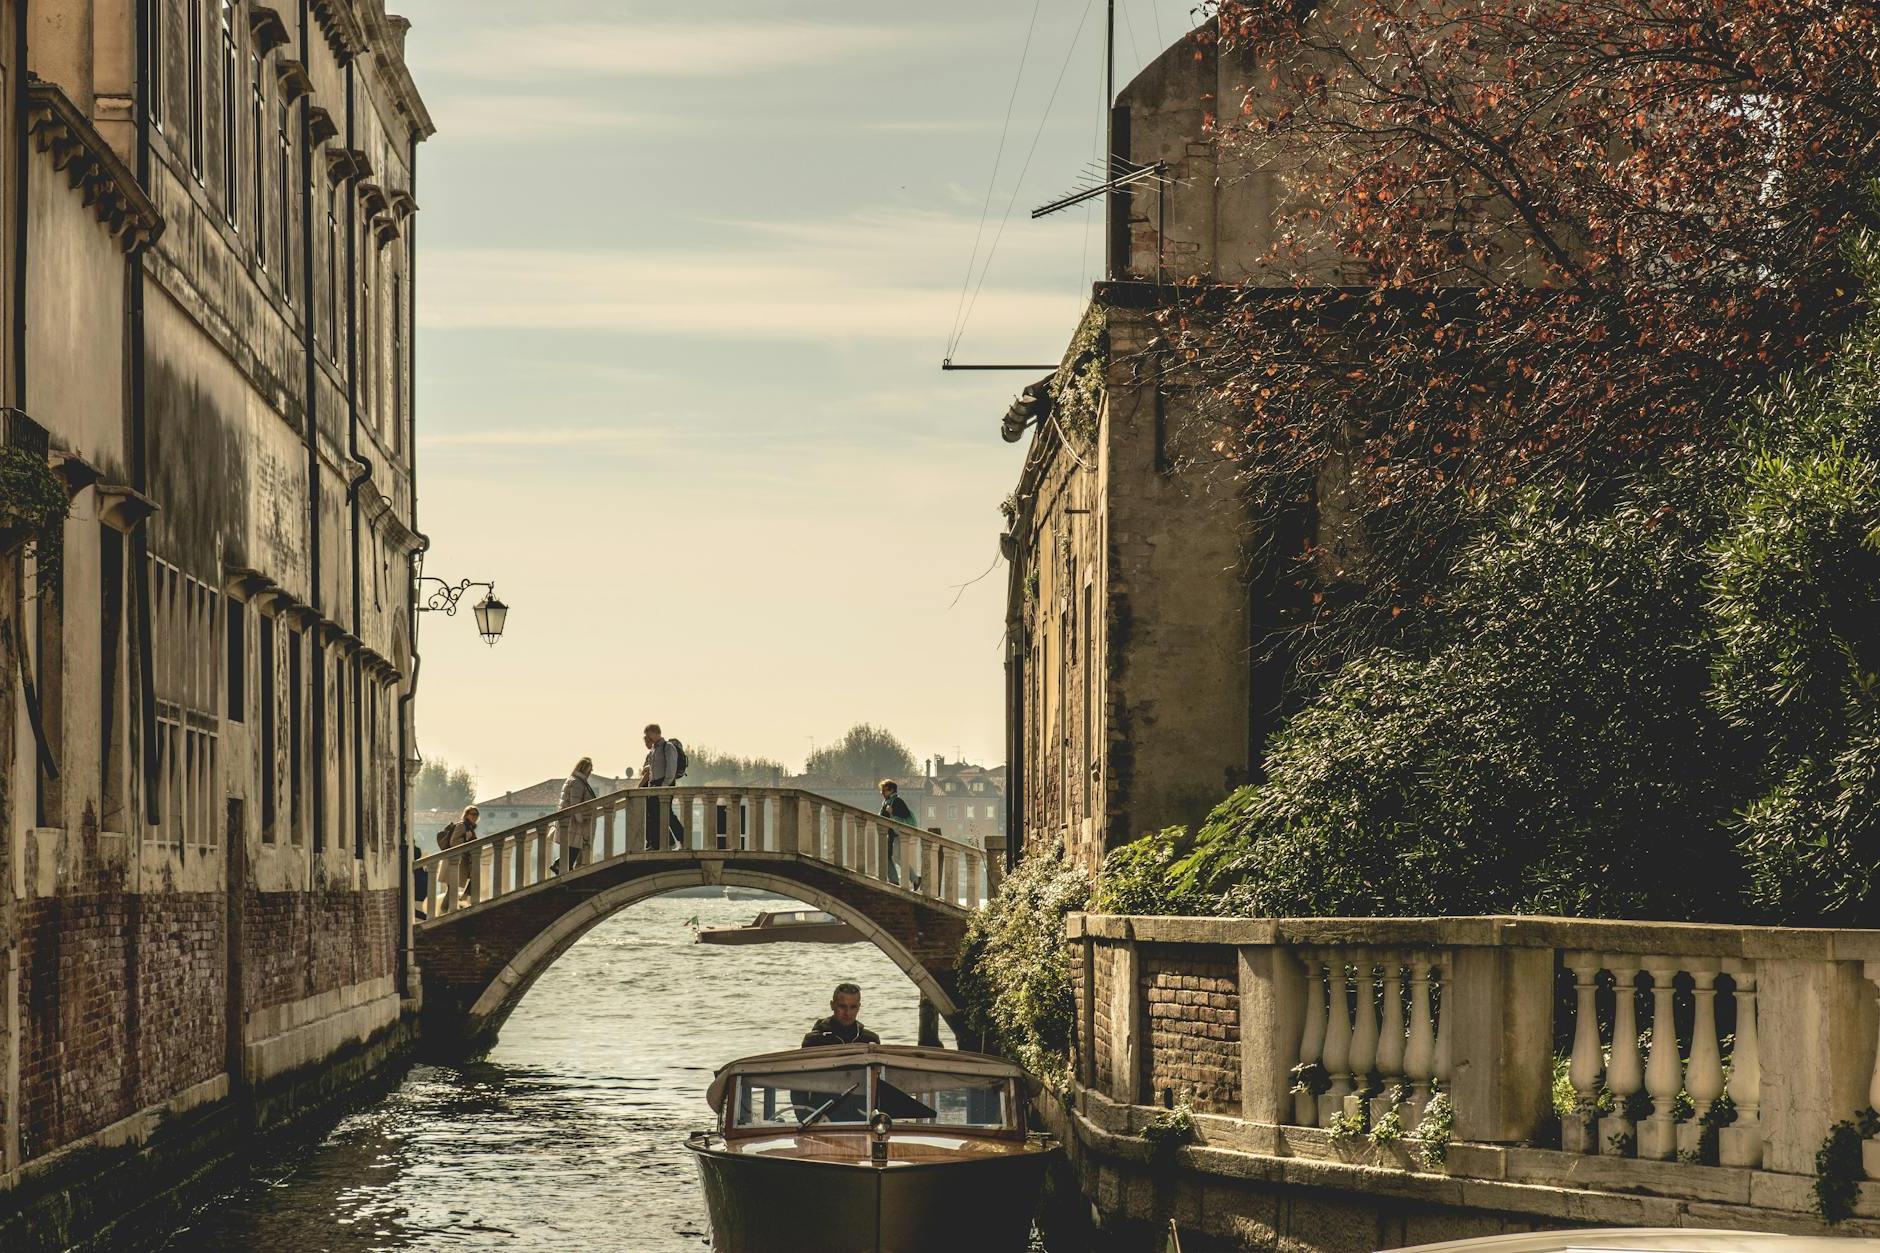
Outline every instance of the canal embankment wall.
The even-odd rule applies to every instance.
[[[1069,923],[1077,1012],[1072,1084],[1040,1101],[1043,1120],[1064,1142],[1070,1167],[1049,1214],[1095,1251],[1162,1250],[1172,1220],[1188,1250],[1366,1251],[1474,1236],[1585,1226],[1679,1227],[1880,1237],[1880,1140],[1849,1141],[1826,1183],[1840,1201],[1833,1224],[1822,1215],[1817,1154],[1880,1095],[1880,933],[1521,918],[1338,920],[1132,918],[1074,914]]]
[[[0,1247],[12,1250],[109,1244],[199,1200],[227,1165],[264,1137],[281,1134],[391,1082],[413,1051],[418,1005],[403,968],[405,911],[398,890],[140,893],[81,882],[82,892],[55,892],[18,909],[18,960],[7,973],[7,1170],[0,1174]]]

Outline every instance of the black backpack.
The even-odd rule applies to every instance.
[[[676,739],[669,739],[675,753],[675,762],[676,772],[674,778],[675,783],[686,775],[689,767],[689,759],[682,743]]]

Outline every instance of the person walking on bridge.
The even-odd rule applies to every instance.
[[[659,724],[653,723],[644,728],[643,739],[647,752],[640,780],[640,787],[674,787],[684,775],[686,763],[684,751],[679,741],[665,738]],[[670,801],[663,798],[648,798],[647,805],[645,838],[647,851],[658,851],[661,846],[661,825],[658,814],[664,812],[672,849],[685,847],[686,832]]]
[[[899,885],[901,880],[898,865],[899,838],[895,828],[896,824],[917,825],[915,815],[905,800],[899,796],[897,781],[884,779],[878,785],[883,801],[879,812],[881,817],[891,820],[887,829],[887,877],[890,885]]]
[[[593,768],[592,759],[584,756],[575,765],[561,788],[557,809],[566,810],[593,799],[597,793],[589,781]],[[569,870],[574,869],[587,856],[592,834],[592,818],[560,821],[560,842],[566,853]],[[561,862],[558,857],[551,872],[560,873]]]
[[[474,903],[468,890],[471,876],[471,853],[466,853],[442,863],[442,882],[445,889],[444,909],[461,908]],[[437,837],[439,851],[474,843],[478,838],[477,826],[480,816],[480,809],[474,803],[461,810],[460,818],[441,829]]]

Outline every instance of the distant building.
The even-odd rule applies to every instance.
[[[477,802],[480,811],[479,830],[486,834],[491,834],[534,821],[557,811],[562,787],[566,780],[566,775],[541,781],[531,786]],[[590,776],[589,782],[598,797],[636,785],[633,778],[608,778],[597,774]],[[449,821],[458,815],[451,814],[444,821]]]
[[[896,779],[901,797],[910,805],[921,830],[938,830],[944,835],[986,847],[988,842],[1004,836],[1006,767],[987,768],[963,762],[949,762],[939,755],[925,763],[923,776]],[[783,780],[783,786],[801,789],[835,801],[872,812],[880,809],[881,799],[877,786],[853,787],[826,785],[802,775]]]
[[[1005,800],[1007,769],[1004,765],[988,768],[965,762],[950,762],[937,755],[931,762],[915,809],[923,829],[939,829],[945,836],[986,847],[1004,836],[1006,829]],[[910,804],[915,804],[915,797],[909,796]]]

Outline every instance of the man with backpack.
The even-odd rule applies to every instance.
[[[640,781],[641,787],[673,787],[685,776],[689,763],[681,741],[664,737],[658,724],[648,724],[644,730],[644,742],[648,750]],[[649,797],[646,822],[646,849],[656,852],[660,846],[660,823],[657,817],[661,810],[665,811],[673,849],[683,848],[686,843],[686,832],[669,801]]]

